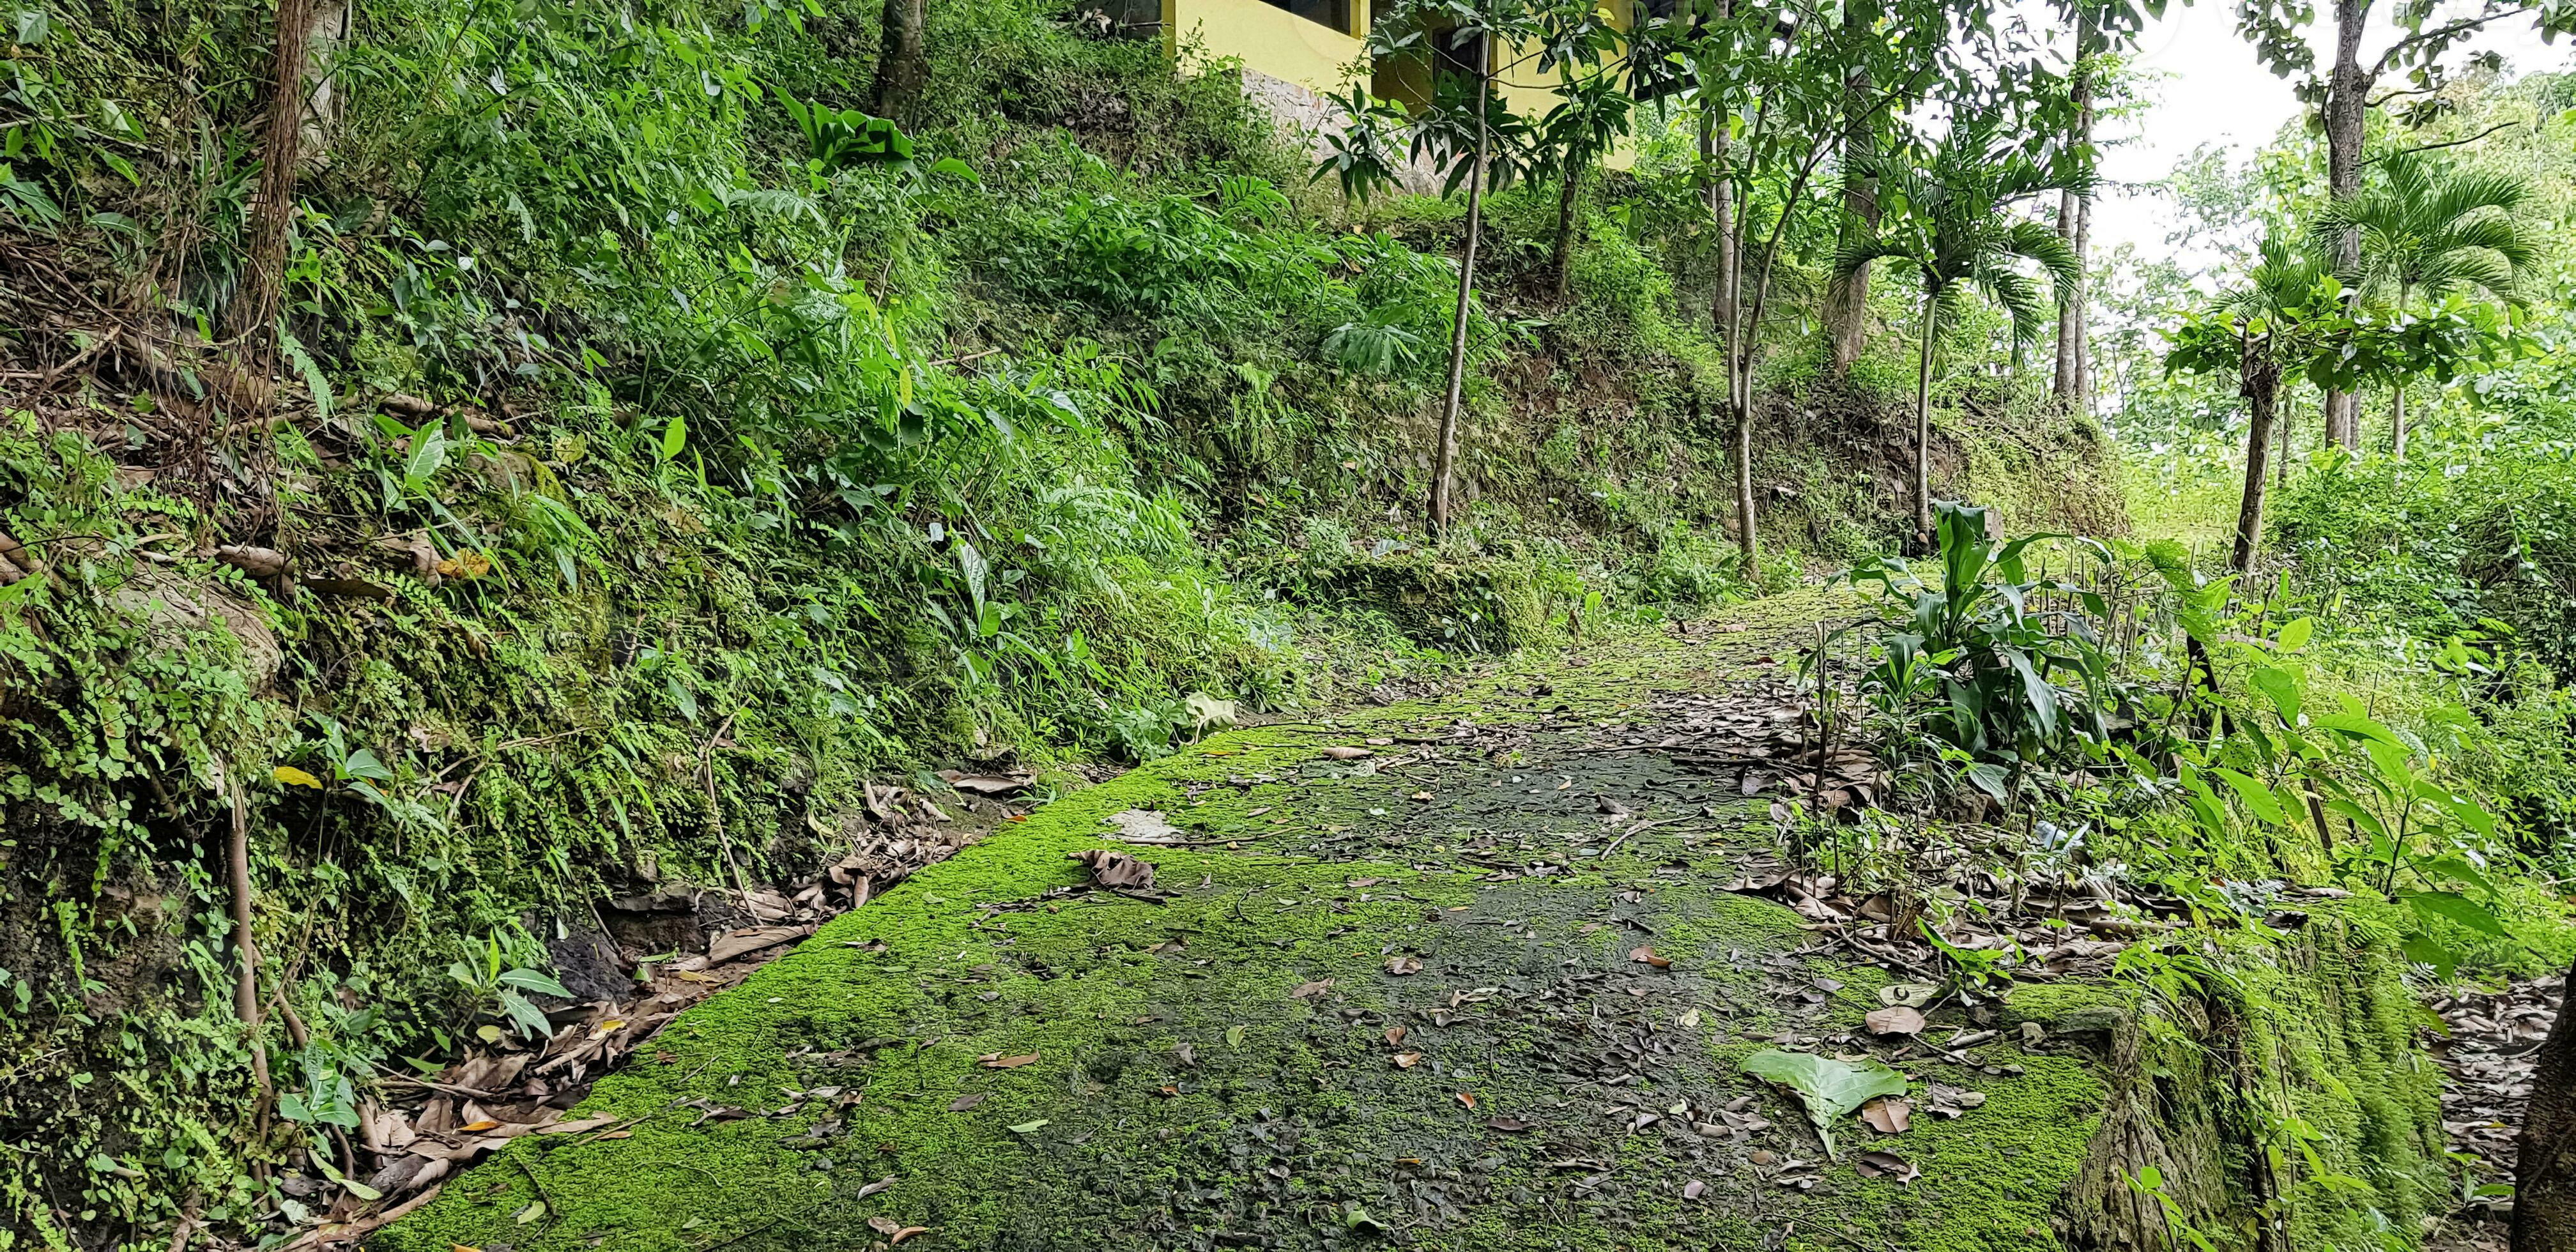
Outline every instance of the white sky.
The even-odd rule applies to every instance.
[[[2175,0],[2163,20],[2150,24],[2140,42],[2136,65],[2163,78],[2148,85],[2152,107],[2129,123],[2126,134],[2102,136],[2123,141],[2104,148],[2100,170],[2107,186],[2093,208],[2091,235],[2097,249],[2129,241],[2151,255],[2162,247],[2175,208],[2160,195],[2121,193],[2117,185],[2157,180],[2202,143],[2232,145],[2240,161],[2272,137],[2304,107],[2293,97],[2293,81],[2277,78],[2257,63],[2250,46],[2235,30],[2235,5],[2229,0],[2198,0],[2187,7]],[[2564,38],[2554,46],[2541,43],[2528,18],[2510,18],[2490,26],[2484,36],[2445,56],[2454,64],[2471,49],[2500,51],[2511,75],[2567,68],[2576,47]],[[2382,2],[2373,13],[2378,28],[2364,43],[2365,62],[2374,59],[2395,37],[2384,21],[2389,4]],[[2320,21],[2309,30],[2312,45],[2331,38],[2330,6],[2320,4]],[[2319,49],[2319,65],[2330,63],[2330,44]],[[2384,80],[2382,90],[2402,83]]]

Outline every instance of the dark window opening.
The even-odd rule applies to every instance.
[[[1348,29],[1349,0],[1266,0],[1274,6],[1334,30],[1347,33]]]

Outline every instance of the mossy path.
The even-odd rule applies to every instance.
[[[1435,1248],[2025,1248],[2054,1246],[2051,1216],[2097,1116],[2103,1080],[2088,1060],[1997,1041],[1973,1064],[1903,1062],[1911,1077],[1984,1091],[1981,1107],[1886,1138],[1846,1119],[1843,1163],[1827,1163],[1794,1104],[1738,1071],[1757,1046],[1867,1051],[1852,1034],[1886,975],[1824,960],[1790,910],[1726,889],[1774,846],[1766,805],[1668,750],[1679,715],[1723,716],[1731,692],[1766,716],[1795,643],[1832,604],[1813,595],[1762,602],[1690,635],[1644,635],[1504,665],[1449,697],[1373,710],[1332,725],[1284,724],[1229,733],[1054,804],[829,925],[796,952],[677,1020],[631,1068],[601,1080],[581,1111],[620,1119],[604,1133],[522,1137],[372,1242],[383,1249],[861,1249],[881,1245],[978,1249]],[[1157,868],[1156,900],[1097,888],[1069,852],[1127,851]],[[1860,1149],[1893,1149],[1923,1172],[1909,1184],[1852,1170]],[[1109,842],[1140,813],[1167,818],[1177,845]]]

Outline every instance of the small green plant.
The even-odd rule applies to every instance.
[[[2108,613],[2098,592],[2059,580],[2031,575],[2024,557],[2034,543],[2062,536],[2030,535],[2006,542],[1989,538],[1991,510],[1944,500],[1936,506],[1937,569],[1928,576],[1911,562],[1883,557],[1852,571],[1850,581],[1877,587],[1882,639],[1880,661],[1863,676],[1864,691],[1883,709],[1917,712],[1930,732],[1983,763],[2004,763],[2016,785],[2026,767],[2079,743],[2097,748],[2110,740],[2104,713],[2117,703],[2118,692],[2095,626]],[[2110,555],[2099,544],[2077,538],[2074,545],[2106,562]],[[2008,799],[1986,772],[1976,775],[1979,784]]]
[[[448,967],[449,975],[475,995],[479,1012],[493,1009],[524,1038],[552,1037],[555,1029],[544,1012],[526,998],[525,992],[570,999],[573,994],[556,979],[535,967],[544,961],[544,946],[513,926],[508,944],[501,929],[489,933],[481,944],[461,937],[457,941],[462,956]],[[499,1025],[486,1023],[477,1032],[487,1042],[497,1042],[503,1032]]]

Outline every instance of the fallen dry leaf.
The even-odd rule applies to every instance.
[[[1321,995],[1333,985],[1333,979],[1328,979],[1300,983],[1290,994],[1293,999],[1311,999]]]
[[[1670,960],[1656,954],[1650,946],[1639,946],[1631,951],[1629,955],[1632,962],[1643,963],[1658,969],[1667,969],[1672,965]]]
[[[1697,1200],[1704,1190],[1706,1185],[1700,1180],[1694,1179],[1686,1183],[1683,1190],[1683,1197],[1687,1200]]]
[[[1506,1116],[1491,1118],[1487,1124],[1489,1128],[1500,1131],[1516,1133],[1529,1130],[1528,1124],[1515,1118]]]
[[[1389,975],[1408,976],[1418,973],[1422,968],[1422,963],[1419,959],[1408,956],[1399,955],[1388,958],[1385,967]]]
[[[1402,1052],[1394,1055],[1392,1060],[1395,1066],[1400,1069],[1408,1069],[1419,1063],[1422,1058],[1422,1054],[1418,1052]]]
[[[1125,853],[1107,849],[1088,849],[1067,854],[1067,858],[1084,863],[1090,870],[1096,885],[1110,888],[1151,887],[1154,881],[1154,870],[1152,866]]]
[[[1893,1097],[1880,1097],[1865,1103],[1859,1111],[1860,1118],[1879,1132],[1886,1134],[1903,1134],[1909,1129],[1911,1103],[1908,1099]]]
[[[985,1100],[987,1095],[980,1093],[959,1096],[949,1104],[948,1110],[952,1112],[962,1112],[973,1108]]]
[[[1476,1100],[1472,1093],[1462,1091],[1455,1094],[1457,1100],[1470,1110],[1474,1109],[1476,1105]]]
[[[900,1224],[894,1220],[880,1215],[870,1217],[867,1222],[868,1226],[880,1234],[891,1236],[896,1231],[901,1228]]]
[[[1407,1034],[1408,1028],[1400,1024],[1389,1027],[1385,1032],[1386,1041],[1391,1046],[1400,1044]]]
[[[899,1245],[911,1237],[930,1232],[932,1228],[924,1226],[910,1226],[897,1230],[890,1236],[889,1243]]]
[[[1864,1026],[1875,1034],[1917,1036],[1925,1029],[1926,1020],[1919,1010],[1910,1006],[1899,1005],[1873,1010],[1864,1016]]]
[[[1369,757],[1375,755],[1370,749],[1345,745],[1331,745],[1320,749],[1321,755],[1337,760],[1353,760]]]
[[[1854,1161],[1854,1168],[1862,1177],[1893,1176],[1899,1184],[1907,1184],[1919,1176],[1919,1169],[1895,1154],[1883,1151],[1870,1151],[1859,1154]]]
[[[1006,1069],[1021,1067],[1034,1063],[1039,1059],[1039,1054],[1006,1055],[995,1053],[978,1057],[978,1063],[987,1068]]]

